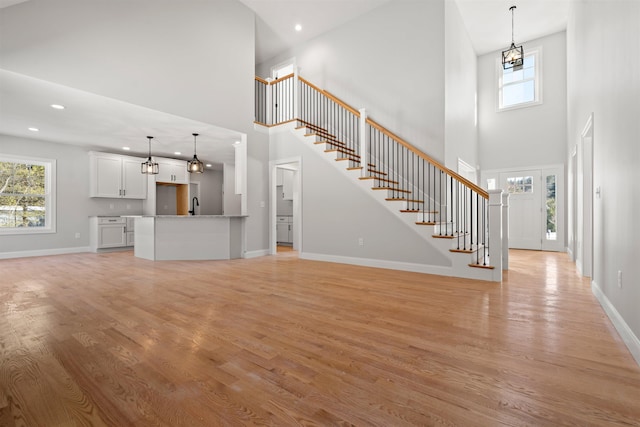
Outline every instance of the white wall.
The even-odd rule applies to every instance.
[[[497,110],[498,89],[497,84],[497,66],[501,52],[497,51],[478,57],[479,142],[479,155],[480,165],[483,170],[511,168],[539,165],[566,164],[566,95],[567,91],[566,60],[566,35],[564,31],[546,37],[523,43],[525,53],[537,47],[542,47],[543,104],[529,107],[502,111]]]
[[[199,213],[203,215],[218,215],[223,213],[223,172],[219,170],[207,170],[196,178],[192,175],[190,183],[197,182],[199,183],[200,196],[199,199],[200,206]]]
[[[0,235],[0,254],[27,251],[65,250],[72,251],[76,248],[89,250],[89,216],[98,215],[129,215],[142,213],[142,204],[141,200],[89,198],[89,162],[88,151],[77,146],[52,143],[4,135],[0,135],[0,152],[4,154],[52,159],[56,159],[56,188],[57,192],[56,233],[31,235]],[[75,239],[75,233],[80,233],[80,239]]]
[[[170,185],[156,185],[156,215],[177,215],[177,204],[176,193],[177,191],[176,186]]]
[[[594,235],[593,282],[635,335],[635,358],[640,363],[640,267],[638,260],[640,236],[638,221],[640,210],[640,100],[640,27],[640,1],[594,2],[572,2],[570,19],[567,31],[568,73],[568,143],[565,147],[565,156],[569,155],[577,142],[590,114],[594,115],[594,187],[601,187],[601,198],[594,197]],[[622,271],[622,288],[617,285],[618,271]],[[617,328],[621,323],[613,321]]]
[[[455,1],[445,1],[445,147],[444,163],[446,167],[458,172],[458,158],[475,167],[478,165],[478,140],[476,108],[477,86],[477,57]]]
[[[225,163],[223,166],[223,214],[228,215],[241,215],[241,195],[235,194],[235,165]]]
[[[383,207],[358,185],[355,178],[347,177],[338,171],[310,147],[311,142],[305,144],[290,132],[286,131],[271,135],[270,154],[272,161],[296,158],[301,157],[302,188],[301,192],[302,214],[302,241],[301,256],[308,254],[316,254],[376,260],[394,261],[435,266],[450,266],[450,261],[404,223]],[[364,246],[359,246],[358,238],[364,238]]]
[[[266,165],[268,161],[268,146],[265,136],[253,132],[255,52],[255,14],[237,0],[215,1],[185,0],[179,2],[167,0],[138,0],[129,2],[105,0],[32,0],[0,10],[1,68],[154,109],[243,132],[248,135],[248,216],[246,220],[247,246],[248,251],[265,250],[268,246],[268,211],[259,202],[268,200]]]
[[[328,91],[355,108],[366,108],[370,117],[436,159],[444,161],[444,0],[394,0],[314,39],[257,66],[258,75],[269,76],[270,67],[292,57],[296,58],[302,76],[321,88]]]

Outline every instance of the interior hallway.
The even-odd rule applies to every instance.
[[[284,255],[226,261],[155,262],[134,258],[131,252],[91,253],[0,261],[0,426],[29,425],[203,425],[395,425],[640,425],[640,370],[592,294],[588,280],[579,277],[565,253],[512,251],[510,269],[502,284],[311,261]]]

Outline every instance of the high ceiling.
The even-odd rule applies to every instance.
[[[259,64],[290,48],[313,38],[386,3],[391,0],[239,0],[256,12],[256,63]],[[516,4],[515,19],[515,40],[519,43],[564,30],[566,26],[570,0],[445,0],[456,2],[476,52],[480,55],[508,47],[511,39],[511,17],[509,7]],[[303,27],[299,33],[294,28],[297,23]]]
[[[193,147],[193,131],[201,134],[198,140],[198,156],[204,160],[220,162],[233,161],[233,142],[242,137],[237,132],[156,111],[48,82],[8,72],[0,71],[0,133],[25,137],[83,145],[96,149],[120,151],[124,145],[131,147],[131,154],[146,155],[148,141],[140,136],[151,135],[155,137],[153,147],[154,155],[184,158],[191,158]],[[256,12],[256,64],[265,61],[284,51],[302,43],[385,4],[391,0],[239,0]],[[509,7],[516,3],[515,26],[515,38],[518,43],[566,29],[569,0],[455,0],[476,52],[482,54],[507,47],[511,39],[511,18]],[[19,3],[30,0],[0,0],[0,7],[20,7]],[[48,107],[53,102],[74,107],[59,111]],[[32,126],[43,128],[36,134],[25,129]],[[293,28],[298,23],[303,27],[299,32]]]

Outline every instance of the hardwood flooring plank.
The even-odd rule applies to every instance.
[[[565,254],[511,250],[510,268],[502,284],[297,259],[295,250],[250,260],[153,262],[136,258],[129,252],[70,255],[0,260],[0,271],[11,271],[0,284],[0,425],[175,426],[305,425],[450,426],[640,426],[640,370],[591,292],[588,280],[579,277]]]

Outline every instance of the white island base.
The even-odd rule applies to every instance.
[[[135,218],[135,238],[134,253],[136,257],[157,261],[162,260],[219,260],[241,258],[244,252],[243,226],[244,216],[205,215],[190,216],[143,216]]]

